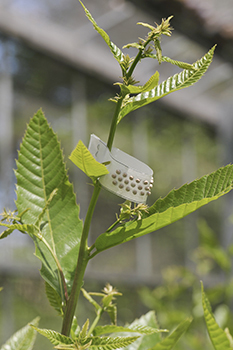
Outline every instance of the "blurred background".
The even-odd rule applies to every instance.
[[[92,132],[106,142],[115,105],[108,100],[117,92],[114,82],[120,81],[121,71],[105,43],[86,18],[82,7],[77,0],[0,0],[0,208],[15,209],[15,179],[13,170],[18,150],[28,122],[35,112],[41,107],[61,142],[70,179],[74,184],[78,202],[81,207],[81,218],[84,218],[92,190],[88,180],[67,158],[80,139],[87,145]],[[84,3],[100,26],[108,33],[112,41],[120,48],[125,44],[136,41],[147,34],[146,28],[135,24],[140,21],[152,24],[173,15],[172,24],[174,31],[171,38],[162,37],[163,54],[174,59],[192,63],[203,56],[213,45],[217,44],[214,60],[205,76],[193,86],[170,95],[125,117],[118,127],[114,145],[148,164],[154,171],[155,184],[148,205],[152,204],[157,198],[165,196],[169,191],[232,162],[233,137],[233,3],[229,0],[127,0],[85,0]],[[231,250],[227,251],[232,243],[232,194],[228,195],[180,221],[155,233],[111,249],[94,258],[89,265],[84,286],[88,291],[100,291],[108,281],[126,295],[119,299],[119,323],[131,322],[149,309],[156,309],[162,328],[170,328],[191,314],[201,317],[199,301],[200,277],[211,289],[212,301],[221,306],[219,313],[224,324],[229,318],[232,301],[231,282]],[[30,238],[14,231],[10,237],[0,242],[0,286],[5,287],[0,294],[0,346],[8,339],[11,334],[37,316],[41,316],[40,326],[60,330],[61,322],[49,305],[45,297],[44,286],[39,274],[40,264],[33,255],[34,248]],[[100,197],[91,230],[91,241],[110,226],[123,200],[103,190]],[[177,67],[164,63],[159,66],[155,60],[144,60],[135,71],[135,78],[143,85],[157,69],[160,73],[160,82],[179,71]],[[206,345],[205,334],[197,340],[195,327],[186,341],[194,343],[191,349],[200,349],[201,340]],[[34,349],[51,349],[50,343],[39,335]],[[81,322],[85,320],[91,309],[82,299],[81,306]],[[137,52],[131,49],[123,51],[133,57]]]

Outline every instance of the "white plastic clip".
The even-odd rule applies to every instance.
[[[132,202],[141,203],[146,203],[147,198],[151,193],[151,189],[153,186],[153,170],[144,163],[120,150],[116,148],[112,148],[111,153],[106,144],[100,139],[96,135],[92,134],[90,139],[89,150],[96,160],[101,163],[107,163],[106,167],[108,168],[109,174],[100,177],[99,180],[102,186],[111,192],[119,196]]]

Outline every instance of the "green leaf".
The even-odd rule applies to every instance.
[[[114,303],[113,305],[109,305],[106,310],[109,316],[112,323],[112,324],[116,325],[117,323],[117,307]]]
[[[148,28],[152,31],[155,30],[155,27],[147,23],[143,22],[139,22],[136,24],[141,25],[147,28]]]
[[[167,337],[157,344],[150,349],[153,350],[171,350],[173,347],[177,342],[184,332],[186,332],[186,331],[190,325],[190,324],[192,321],[191,317],[190,319],[188,319],[179,324],[179,326]]]
[[[208,257],[212,258],[220,267],[223,270],[230,272],[231,268],[231,259],[225,249],[220,246],[216,247],[212,247],[204,246],[203,249],[203,251],[207,256]]]
[[[102,309],[100,305],[96,302],[86,290],[82,288],[81,290],[83,294],[84,297],[95,307],[96,311],[98,311]]]
[[[73,344],[73,343],[72,339],[66,336],[61,334],[61,333],[51,330],[45,329],[41,329],[34,326],[32,326],[36,331],[48,339],[53,345],[57,345],[64,344],[66,345]]]
[[[38,317],[34,319],[34,320],[18,331],[13,335],[11,337],[0,349],[1,350],[29,350],[33,349],[36,337],[36,332],[31,326],[32,323],[35,326],[37,326],[39,322],[40,317]]]
[[[212,201],[217,199],[230,191],[233,187],[233,165],[227,165],[212,173],[183,186],[177,190],[172,190],[165,198],[157,200],[148,210],[148,214],[141,220],[132,221],[118,227],[114,230],[110,232],[105,232],[98,237],[95,243],[96,250],[99,252],[114,246],[131,240],[134,238],[139,237],[157,230],[178,220],[193,212]]]
[[[87,344],[89,349],[90,348],[94,350],[109,350],[116,349],[127,346],[139,338],[137,336],[131,337],[90,337],[83,339],[78,339],[78,338],[74,341],[70,338],[52,330],[42,329],[36,327],[32,327],[38,332],[42,335],[49,339],[52,344],[58,349],[66,349],[77,348],[74,344],[85,350]]]
[[[230,333],[228,327],[227,329],[226,327],[224,331],[229,341],[231,349],[233,349],[233,338],[231,334]]]
[[[80,139],[75,149],[72,152],[69,158],[73,163],[89,177],[92,178],[97,178],[104,175],[108,174],[109,172],[104,164],[97,162],[90,152],[82,142]]]
[[[125,350],[144,350],[149,349],[151,348],[161,340],[161,333],[155,333],[147,335],[146,334],[139,337],[132,345],[128,346]],[[154,311],[151,311],[146,314],[135,320],[129,327],[131,328],[143,326],[141,327],[150,327],[155,329],[155,331],[158,331],[159,327],[156,319]]]
[[[78,337],[80,332],[80,328],[77,322],[77,319],[75,315],[72,322],[71,332],[71,336],[74,341],[77,337]]]
[[[124,60],[124,56],[122,52],[110,39],[108,35],[104,30],[99,27],[94,19],[91,14],[81,1],[79,0],[84,9],[85,12],[87,17],[93,25],[95,30],[100,34],[109,47],[114,57],[119,63],[119,64],[123,63]]]
[[[53,348],[60,350],[75,350],[78,348],[73,344],[61,344],[56,346]]]
[[[51,285],[45,282],[45,287],[46,295],[50,304],[58,313],[58,314],[62,316],[63,314],[62,305],[62,301],[60,296],[56,291],[55,289],[50,286]]]
[[[231,350],[230,342],[227,335],[218,325],[212,313],[211,307],[208,299],[204,291],[203,284],[202,285],[202,303],[204,312],[204,316],[208,331],[211,340],[215,350]]]
[[[194,70],[194,71],[198,70],[198,69],[197,65],[193,64],[189,64],[185,62],[174,60],[168,57],[164,56],[162,56],[162,62],[168,62],[179,67],[180,68],[188,70]]]
[[[155,74],[153,74],[147,82],[143,85],[142,89],[143,90],[139,92],[145,92],[150,90],[154,88],[158,85],[159,81],[159,72],[157,71],[156,70]],[[134,93],[133,91],[132,93]]]
[[[34,226],[35,225],[23,224],[13,224],[1,223],[0,221],[0,226],[4,226],[9,228],[8,229],[1,233],[0,238],[4,238],[8,235],[12,233],[14,230],[18,230],[23,233],[27,233],[32,236],[36,229]]]
[[[147,335],[159,332],[163,332],[165,330],[161,330],[146,326],[139,325],[135,325],[131,327],[127,327],[111,325],[108,325],[104,326],[96,326],[93,332],[94,335],[97,336],[104,334],[113,333],[125,332],[130,333],[138,333]]]
[[[26,208],[31,208],[24,213],[21,219],[23,225],[39,225],[38,238],[40,234],[41,239],[33,237],[36,247],[36,255],[42,262],[41,274],[44,279],[59,295],[64,302],[65,287],[70,292],[72,285],[74,271],[76,266],[82,228],[82,223],[79,217],[79,207],[76,203],[76,200],[73,188],[68,179],[59,142],[58,143],[57,137],[49,126],[43,113],[40,109],[30,121],[23,139],[18,156],[16,173],[17,183],[17,196],[16,205],[19,213],[23,212]],[[54,258],[55,256],[61,265],[62,273],[58,270],[58,266]],[[64,285],[63,276],[67,286]],[[51,251],[47,248],[50,247]]]
[[[87,319],[87,320],[84,324],[79,334],[79,339],[86,339],[87,337],[87,335],[89,327],[89,319]]]
[[[118,123],[125,116],[132,111],[137,109],[148,104],[157,100],[171,93],[190,86],[199,80],[204,74],[212,61],[213,56],[215,47],[215,45],[208,53],[195,63],[193,65],[195,69],[193,70],[184,70],[178,74],[170,77],[168,79],[149,91],[144,92],[127,100],[125,104],[120,113]]]
[[[159,79],[159,74],[156,70],[156,73],[150,77],[150,79],[142,86],[129,85],[125,85],[120,83],[115,84],[115,85],[119,85],[121,89],[123,95],[130,94],[137,94],[148,91],[154,88],[158,85]]]
[[[123,46],[123,48],[135,48],[139,50],[141,49],[142,51],[144,48],[144,46],[142,44],[135,42],[131,43],[130,43]]]
[[[14,231],[14,228],[10,227],[12,228],[8,228],[8,229],[3,231],[2,233],[1,231],[0,238],[1,239],[6,238],[8,236]],[[6,226],[1,223],[0,224],[0,225],[1,226]]]
[[[162,56],[161,59],[162,62],[167,62],[177,66],[180,68],[190,70],[197,70],[197,69],[194,64],[190,64],[185,62],[174,60],[166,56]],[[154,59],[158,59],[158,58],[156,54],[148,53],[144,55],[146,56],[145,57],[153,58]]]
[[[109,350],[121,348],[130,345],[138,339],[138,336],[133,336],[135,337],[93,337],[87,338],[86,342],[92,341],[90,346],[88,347],[94,350]]]

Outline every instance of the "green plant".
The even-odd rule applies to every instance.
[[[45,282],[47,296],[52,307],[56,309],[63,321],[61,333],[53,330],[39,329],[35,323],[32,327],[50,340],[56,349],[79,349],[92,348],[102,350],[130,347],[145,349],[171,349],[190,324],[192,319],[185,320],[169,335],[163,339],[158,325],[152,311],[126,327],[119,327],[116,323],[116,305],[112,302],[119,293],[108,284],[102,293],[88,293],[82,288],[85,271],[89,261],[102,251],[157,230],[178,220],[208,203],[229,192],[232,188],[233,166],[229,165],[170,192],[164,199],[158,199],[150,208],[142,203],[132,206],[129,200],[121,205],[120,214],[112,225],[98,237],[92,246],[88,246],[88,236],[92,218],[101,188],[100,182],[103,176],[107,175],[109,162],[98,162],[84,144],[80,141],[70,156],[71,161],[91,179],[93,184],[93,192],[84,223],[79,218],[79,207],[76,203],[72,185],[68,179],[59,143],[55,134],[48,124],[43,112],[39,110],[30,121],[18,155],[16,175],[17,183],[16,187],[17,197],[16,203],[17,211],[11,212],[3,211],[1,225],[7,228],[0,237],[5,238],[15,230],[26,233],[33,239],[36,248],[35,255],[41,260],[42,266],[40,273]],[[212,60],[215,47],[199,60],[192,64],[176,61],[162,55],[160,42],[162,35],[171,36],[170,17],[155,26],[140,22],[139,24],[150,29],[146,38],[125,46],[135,48],[138,52],[134,59],[124,54],[110,39],[106,32],[99,27],[89,12],[81,2],[88,18],[109,47],[122,72],[122,82],[117,84],[121,91],[111,100],[116,104],[107,142],[107,148],[111,153],[117,125],[130,112],[157,100],[168,94],[192,85],[204,75]],[[158,71],[142,86],[137,85],[133,75],[135,67],[144,58],[156,59],[159,63],[168,62],[184,69],[160,84]],[[81,290],[95,309],[96,317],[91,324],[88,319],[81,328],[75,316],[75,312]],[[104,311],[108,313],[112,324],[99,327],[98,323]],[[203,291],[205,316],[212,315]],[[93,296],[102,298],[100,303],[95,300]],[[215,333],[211,331],[209,336],[213,337]],[[208,330],[212,324],[207,322]],[[8,348],[5,344],[2,349]]]
[[[206,343],[206,336],[203,331],[203,317],[201,301],[200,279],[214,278],[216,282],[214,284],[210,283],[205,289],[205,293],[214,308],[214,313],[224,328],[227,325],[232,330],[232,314],[231,310],[232,290],[231,262],[232,256],[232,245],[225,250],[219,245],[216,232],[209,227],[204,219],[197,219],[199,231],[199,246],[190,253],[190,257],[195,263],[190,269],[183,266],[171,265],[161,270],[162,279],[161,283],[152,289],[145,285],[137,290],[144,305],[151,310],[156,310],[157,317],[162,327],[166,325],[167,328],[172,329],[188,315],[193,318],[192,329],[184,335],[179,343],[179,350],[190,348],[193,350],[206,349],[212,349],[212,345]],[[217,277],[221,274],[221,280]]]

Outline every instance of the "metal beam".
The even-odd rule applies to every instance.
[[[82,40],[82,33],[81,28],[77,31],[65,28],[60,25],[41,19],[30,18],[29,16],[19,15],[16,12],[0,7],[0,30],[7,34],[22,40],[29,46],[54,58],[59,59],[63,62],[78,69],[99,77],[100,79],[111,83],[118,80],[121,75],[121,70],[114,60],[106,45],[97,45],[94,40]],[[216,111],[218,111],[218,101],[213,98],[209,98],[203,95],[198,97],[198,105],[192,95],[196,91],[195,87],[184,91],[169,95],[161,101],[189,116],[198,118],[205,122],[217,125],[219,119]],[[145,65],[137,68],[138,79],[142,82],[146,79],[148,74],[155,71],[155,65],[147,61],[148,65],[145,70]],[[202,89],[206,90],[213,83],[212,79],[208,80]],[[201,89],[202,82],[200,82],[197,87]],[[84,39],[86,30],[86,26],[84,26]],[[224,79],[226,74],[220,78]],[[130,16],[130,10],[127,15]],[[208,75],[211,77],[211,71]],[[163,79],[163,75],[161,75],[161,80]],[[106,20],[105,16],[102,20]]]
[[[90,73],[100,75],[102,79],[113,80],[120,74],[120,70],[118,70],[114,60],[107,59],[112,56],[99,47],[94,43],[91,45],[80,43],[78,38],[74,31],[48,21],[39,19],[31,18],[25,15],[18,15],[17,13],[0,7],[0,31],[24,41],[29,46],[46,54],[62,61],[76,68],[86,70]]]

